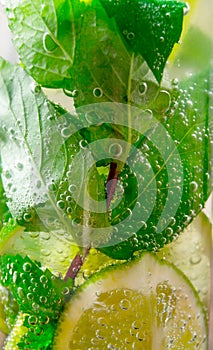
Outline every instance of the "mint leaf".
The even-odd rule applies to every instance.
[[[72,280],[70,279],[66,282],[56,277],[48,270],[42,270],[40,264],[31,260],[27,257],[24,258],[18,255],[4,255],[0,257],[0,281],[2,285],[7,287],[12,292],[13,296],[17,303],[21,312],[26,314],[24,324],[30,331],[23,337],[23,340],[20,346],[28,345],[30,349],[41,349],[41,345],[46,349],[51,345],[55,329],[57,322],[65,303],[66,296],[71,294],[72,288]]]
[[[1,170],[2,172],[1,166],[1,162],[0,164],[0,229],[2,225],[2,224],[9,219],[10,215],[8,207],[6,203],[7,201],[4,191],[4,190],[1,177]]]
[[[157,80],[160,83],[165,65],[175,43],[177,43],[180,37],[182,30],[182,24],[185,4],[182,2],[170,0],[154,0],[150,1],[144,0],[134,1],[130,3],[128,0],[119,1],[115,0],[111,1],[107,0],[100,0],[107,12],[109,16],[114,18],[119,29],[121,35],[129,51],[139,54],[145,59]]]
[[[128,162],[131,169],[137,163],[138,174],[134,175],[126,166],[120,176],[125,191],[122,201],[111,213],[111,225],[116,227],[107,246],[100,249],[104,253],[116,259],[130,258],[133,252],[141,249],[146,250],[157,250],[177,237],[180,233],[194,218],[202,209],[210,191],[209,177],[211,172],[211,163],[210,144],[212,137],[212,125],[210,104],[210,71],[207,72],[187,80],[179,84],[179,89],[175,88],[170,92],[171,98],[170,108],[166,111],[164,121],[153,129],[148,131],[141,141],[134,145],[141,151],[143,156],[134,153],[130,154]],[[167,131],[174,142],[170,149],[163,130]],[[171,217],[171,212],[179,199],[180,202],[175,213]],[[113,244],[117,236],[122,237],[123,243]],[[162,157],[160,150],[165,147],[167,154],[166,158]],[[140,185],[136,181],[140,173],[143,177]],[[155,117],[159,118],[160,114],[156,112]],[[164,221],[169,223],[164,228]],[[124,231],[124,219],[127,219],[125,226]],[[147,218],[147,211],[150,216]]]
[[[72,235],[79,245],[82,245],[82,234],[79,234],[78,222],[83,220],[88,214],[88,209],[84,211],[72,196],[70,188],[70,172],[79,182],[79,196],[86,204],[84,182],[84,168],[93,157],[85,159],[85,164],[75,167],[70,160],[80,151],[82,142],[87,142],[84,138],[83,122],[78,118],[67,113],[61,108],[53,105],[47,100],[40,87],[35,85],[34,81],[19,66],[14,66],[1,60],[0,83],[0,97],[3,102],[0,114],[0,128],[6,136],[1,148],[2,170],[2,179],[10,211],[14,217],[31,231],[30,222],[33,230],[47,231],[56,232],[63,231],[63,239],[73,244]],[[100,216],[99,220],[94,212],[90,221],[103,226],[108,221],[107,212]],[[105,196],[105,189],[103,179],[94,167],[93,176],[100,185],[101,197]],[[97,128],[86,131],[88,141],[95,139],[90,135],[95,134]],[[17,251],[21,246],[17,239],[14,243],[15,247],[13,251]],[[9,75],[12,80],[6,80]],[[33,251],[38,254],[39,249]],[[13,154],[17,154],[15,160]],[[25,248],[29,248],[27,242]],[[39,216],[40,226],[38,220]]]
[[[35,1],[23,1],[11,0],[7,8],[10,27],[14,35],[14,42],[26,70],[39,84],[51,88],[63,88],[69,96],[75,97],[75,106],[89,103],[106,101],[129,102],[132,84],[136,80],[141,82],[149,70],[148,65],[154,74],[158,82],[160,82],[166,61],[174,45],[178,41],[182,29],[183,9],[185,5],[181,2],[171,1],[156,1],[135,2],[130,5],[126,2],[118,3],[117,8],[114,3],[105,1],[93,0],[91,4],[86,4],[82,1],[76,0],[71,2],[67,0],[59,5],[57,1],[43,5]],[[133,78],[133,67],[137,61],[137,74],[135,69]],[[128,34],[134,34],[134,38],[128,39]],[[123,13],[128,14],[128,18],[123,17]],[[159,28],[156,24],[161,23]]]
[[[144,133],[142,137],[133,131],[131,138],[133,145],[145,155],[141,158],[130,152],[127,165],[119,177],[124,184],[123,200],[114,208],[112,203],[112,211],[109,217],[107,211],[91,210],[91,203],[88,198],[87,192],[103,206],[104,201],[106,176],[98,171],[99,167],[108,166],[110,159],[99,160],[102,153],[100,147],[91,149],[86,147],[92,145],[100,138],[110,139],[116,136],[124,141],[128,141],[130,126],[110,125],[110,115],[102,114],[98,117],[90,114],[88,107],[81,107],[78,115],[65,114],[65,111],[50,104],[41,91],[33,92],[26,91],[26,95],[23,99],[20,87],[25,90],[32,80],[19,68],[3,63],[2,76],[2,87],[0,93],[6,103],[2,110],[1,123],[3,131],[5,123],[19,136],[13,144],[13,137],[5,141],[5,146],[1,148],[3,170],[2,177],[10,208],[17,217],[22,210],[22,215],[33,207],[47,226],[47,230],[55,230],[56,222],[59,229],[63,229],[65,239],[70,240],[71,235],[79,246],[91,246],[100,247],[104,245],[115,245],[115,237],[125,240],[116,248],[103,248],[104,252],[116,258],[128,258],[136,249],[156,250],[173,240],[191,221],[202,208],[208,196],[207,180],[209,171],[209,105],[209,72],[181,84],[179,88],[174,84],[173,90],[160,88],[151,81],[143,81],[147,94],[140,94],[138,90],[138,81],[134,83],[130,98],[138,106],[143,105],[144,109],[140,110]],[[27,167],[21,182],[22,173],[17,165],[19,159],[11,159],[11,146],[15,145],[17,154],[21,157],[26,154],[25,160],[31,162],[35,168]],[[147,183],[143,181],[138,188],[135,176],[129,169],[136,163],[140,174],[150,174],[149,169],[154,172],[150,179],[145,175]],[[17,115],[22,116],[27,133],[22,135],[13,117]],[[170,212],[166,203],[176,203],[181,196],[180,205],[174,217],[170,217]],[[7,102],[13,95],[15,90],[16,102],[25,106],[23,117],[14,102],[12,106]],[[4,173],[13,173],[13,182],[16,186],[16,191],[11,191]],[[129,217],[137,206],[133,219],[133,225],[129,224],[125,230],[121,221]],[[44,139],[49,141],[43,150],[39,147],[39,154],[32,140],[40,140],[42,146]],[[165,135],[166,129],[174,142],[168,147]],[[33,138],[28,128],[31,118],[35,126]],[[41,187],[35,186],[34,191],[24,191],[32,188],[31,177]],[[153,211],[148,219],[145,215],[153,204]],[[123,110],[119,104],[118,115],[126,116]],[[88,181],[88,169],[97,162],[92,171]],[[158,222],[162,215],[169,226]],[[13,77],[12,82],[7,82],[6,77],[10,73]],[[149,116],[150,112],[155,116],[155,123],[151,122]],[[91,126],[85,122],[85,116],[91,118]],[[167,150],[165,158],[161,156],[161,149]],[[41,192],[41,196],[34,198],[33,193]],[[103,147],[109,147],[107,142],[102,142]],[[194,154],[189,149],[193,144]],[[37,99],[42,101],[41,105],[37,104]],[[36,110],[32,115],[32,105]],[[94,191],[94,182],[98,188]],[[74,195],[73,191],[74,186],[77,190]],[[58,116],[52,119],[53,113]],[[104,115],[105,120],[100,127]],[[177,129],[177,119],[180,125]],[[153,138],[157,144],[152,144]],[[23,141],[18,144],[17,139]],[[199,169],[198,173],[193,169]],[[24,200],[20,201],[24,194]],[[114,226],[120,224],[119,228]]]
[[[57,159],[54,154],[63,148],[63,139],[58,129],[57,117],[59,113],[47,100],[40,87],[18,66],[9,64],[0,58],[0,99],[1,103],[0,120],[0,128],[1,132],[4,136],[1,146],[2,181],[7,199],[7,204],[13,216],[19,219],[23,218],[30,222],[31,217],[25,217],[24,212],[28,210],[32,207],[46,202],[48,198],[51,202],[51,195],[49,189],[56,182],[60,179],[63,173],[63,167],[65,160],[65,156],[62,152]],[[56,207],[56,211],[60,217],[60,214]],[[49,172],[51,168],[51,175]]]
[[[58,1],[21,1],[11,0],[7,5],[7,11],[10,26],[14,35],[14,42],[19,53],[21,59],[31,76],[45,87],[51,83],[54,87],[59,87],[65,81],[71,78],[69,71],[73,64],[75,47],[75,30],[73,20],[73,6],[71,0],[66,0],[62,2]]]
[[[69,294],[72,287],[72,279],[65,283],[65,282],[55,276],[47,269],[43,271],[41,268],[41,264],[37,262],[33,262],[29,257],[22,257],[18,255],[2,255],[0,258],[0,276],[1,284],[9,288],[18,304],[20,310],[24,313],[32,313],[38,315],[45,315],[53,319],[59,315],[63,305],[63,294],[69,287]]]

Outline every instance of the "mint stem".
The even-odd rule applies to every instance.
[[[114,195],[116,186],[118,181],[117,163],[113,162],[111,162],[110,165],[109,173],[108,175],[106,187],[106,194],[107,196],[106,201],[107,211],[109,210],[110,204]]]
[[[107,180],[106,189],[107,198],[106,199],[107,211],[109,210],[110,204],[114,195],[116,186],[118,180],[117,163],[113,162],[111,162],[108,176]],[[72,261],[68,269],[64,278],[64,281],[67,281],[69,277],[70,278],[74,280],[78,274],[90,250],[90,247],[87,247],[84,252],[85,253],[81,254],[78,252]]]
[[[90,247],[87,247],[85,250],[83,255],[82,255],[79,253],[77,253],[75,257],[72,261],[68,269],[64,278],[64,281],[67,281],[69,277],[70,278],[74,280],[78,274],[86,258],[89,253],[90,249]]]

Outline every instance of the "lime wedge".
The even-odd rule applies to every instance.
[[[138,349],[142,350],[155,349],[161,350],[168,349],[207,349],[207,334],[205,314],[197,293],[184,275],[172,265],[161,261],[154,254],[146,253],[140,258],[128,263],[109,268],[91,277],[85,284],[81,286],[72,298],[60,319],[53,348],[54,350],[107,349]]]

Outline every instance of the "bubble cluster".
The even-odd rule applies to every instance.
[[[97,349],[101,348],[110,349],[142,349],[146,350],[155,344],[164,348],[174,349],[183,348],[187,345],[187,349],[195,349],[207,340],[201,336],[197,331],[199,328],[199,315],[191,316],[192,311],[190,305],[187,305],[187,295],[183,295],[181,290],[170,286],[166,281],[158,284],[149,297],[133,289],[117,289],[97,294],[97,299],[90,307],[85,309],[73,330],[71,339],[69,345],[69,349]],[[184,337],[184,333],[187,334],[187,338]]]

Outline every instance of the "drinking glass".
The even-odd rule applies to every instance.
[[[67,349],[213,349],[212,278],[212,129],[213,119],[212,76],[213,38],[211,13],[213,9],[212,0],[191,0],[186,3],[169,0],[60,0],[46,1],[11,0],[7,3],[0,1],[0,252],[0,349],[62,350]]]

